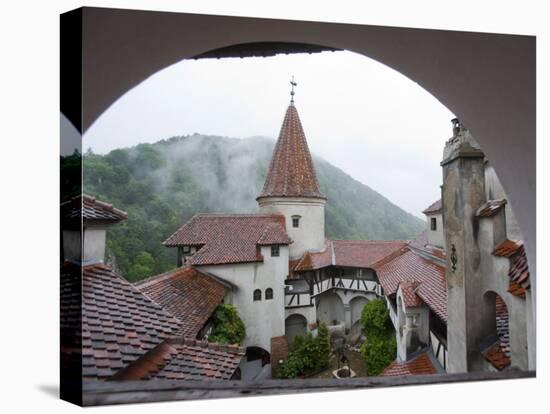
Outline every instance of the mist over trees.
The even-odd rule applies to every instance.
[[[176,262],[175,249],[164,247],[161,243],[196,213],[222,212],[227,213],[251,213],[257,211],[256,198],[262,187],[275,143],[273,139],[263,138],[236,139],[195,134],[190,136],[175,137],[152,144],[140,144],[134,147],[114,150],[105,155],[97,155],[89,151],[84,155],[83,182],[85,192],[128,212],[128,219],[110,228],[107,241],[107,258],[117,271],[132,281],[174,268]],[[326,237],[341,239],[412,239],[423,229],[423,222],[394,205],[382,196],[322,159],[313,158],[321,188],[328,198],[326,209]]]

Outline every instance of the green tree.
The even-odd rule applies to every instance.
[[[328,366],[330,353],[330,344],[329,333],[326,326],[323,322],[319,325],[317,337],[314,337],[310,331],[304,336],[299,335],[295,337],[288,356],[286,360],[279,365],[276,375],[279,378],[295,378],[301,375],[307,375],[325,368]]]
[[[154,260],[152,256],[147,252],[144,251],[138,254],[133,264],[130,268],[128,272],[128,279],[132,281],[141,279],[145,277],[150,274],[153,268],[154,264]]]
[[[368,375],[373,376],[379,375],[395,358],[396,352],[396,343],[395,334],[386,304],[383,300],[372,300],[363,309],[361,316],[361,322],[366,339],[361,347],[360,351],[365,361]]]
[[[217,342],[223,344],[240,344],[246,335],[244,323],[243,323],[238,314],[237,310],[233,305],[227,304],[219,304],[215,311],[213,318],[213,324],[211,333],[208,337],[208,342]]]

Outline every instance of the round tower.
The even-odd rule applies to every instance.
[[[293,98],[294,90],[291,94],[292,98],[284,119],[279,136],[269,167],[266,179],[261,194],[257,197],[260,213],[284,215],[287,233],[292,241],[289,247],[289,255],[291,259],[299,258],[307,251],[321,250],[325,244],[325,211],[326,197],[320,190],[308,145]],[[293,88],[295,83],[291,82]]]

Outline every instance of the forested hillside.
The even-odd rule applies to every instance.
[[[196,212],[257,212],[256,198],[262,186],[275,142],[266,138],[236,139],[196,135],[175,137],[152,144],[141,144],[131,148],[114,150],[103,156],[89,152],[84,155],[84,191],[129,212],[128,219],[110,229],[107,242],[108,258],[118,271],[132,281],[175,267],[175,251],[160,244]],[[326,210],[326,229],[328,237],[344,239],[406,239],[415,237],[424,227],[421,220],[405,212],[368,187],[360,183],[326,161],[316,158],[314,162],[321,188],[328,198]]]

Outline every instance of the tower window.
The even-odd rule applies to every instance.
[[[267,288],[265,292],[265,298],[266,300],[270,300],[273,299],[273,289],[271,288]]]
[[[279,257],[280,255],[280,250],[279,245],[272,245],[271,248],[271,256],[274,257]]]
[[[253,301],[261,301],[261,298],[262,294],[260,289],[255,289],[253,293]]]
[[[430,219],[430,228],[433,232],[434,231],[437,229],[437,222],[435,217],[434,217]]]
[[[298,216],[292,216],[292,226],[293,228],[297,228],[299,227],[300,219],[302,217]]]

